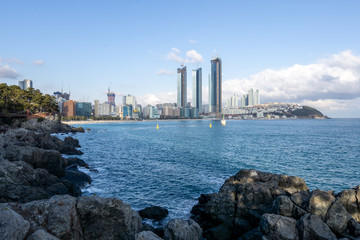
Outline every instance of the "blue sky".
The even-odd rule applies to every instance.
[[[145,1],[5,1],[0,2],[0,81],[13,85],[25,78],[32,79],[35,87],[46,93],[51,93],[62,88],[67,92],[70,86],[72,99],[90,101],[97,99],[105,102],[107,89],[111,82],[111,90],[119,94],[134,94],[141,104],[176,101],[176,69],[183,61],[188,69],[188,87],[191,94],[191,68],[203,67],[204,102],[207,102],[207,77],[212,56],[221,56],[223,63],[223,103],[232,93],[243,94],[251,87],[260,89],[262,102],[273,101],[296,102],[316,107],[331,117],[360,117],[360,20],[360,1]]]

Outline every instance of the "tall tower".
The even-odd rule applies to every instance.
[[[115,93],[111,92],[110,93],[110,89],[109,87],[107,95],[108,99],[108,103],[114,106],[115,106]]]
[[[22,80],[24,81],[19,81],[19,86],[21,89],[22,90],[26,90],[30,88],[33,88],[33,84],[32,80],[26,79]]]
[[[177,103],[178,107],[182,107],[185,108],[187,103],[187,79],[186,66],[183,66],[183,65],[179,68],[177,68],[178,77],[177,94]]]
[[[195,107],[199,113],[200,110],[201,112],[202,106],[202,70],[203,69],[200,68],[192,70],[193,84],[192,99],[193,103],[193,107]]]
[[[211,75],[209,83],[209,109],[210,113],[215,113],[217,118],[220,118],[222,105],[222,63],[221,59],[217,57],[211,60]]]

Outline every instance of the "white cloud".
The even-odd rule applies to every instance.
[[[20,76],[16,71],[16,70],[12,68],[8,65],[0,65],[0,78],[3,78],[16,79]]]
[[[189,42],[193,44],[199,43],[198,42],[198,41],[190,39]]]
[[[168,53],[166,58],[169,60],[172,60],[182,64],[187,63],[198,63],[203,62],[203,58],[202,55],[195,50],[190,50],[186,52],[186,58],[181,57],[179,54],[181,53],[179,49],[175,48],[171,48],[173,49]]]
[[[36,60],[32,63],[34,63],[36,65],[40,66],[44,64],[44,61],[40,59]]]
[[[147,104],[154,105],[162,103],[175,103],[176,101],[176,92],[162,92],[164,93],[154,94],[147,94],[143,96],[138,97],[137,99],[140,104],[144,106],[149,105]]]
[[[158,75],[172,75],[175,73],[173,71],[164,69],[161,69],[155,73]]]
[[[0,64],[3,63],[14,64],[18,64],[22,65],[23,63],[23,61],[14,57],[6,59],[1,57],[0,58]]]

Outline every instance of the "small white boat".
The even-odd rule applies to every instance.
[[[221,125],[226,126],[226,119],[225,121],[224,116],[223,114],[223,119],[221,121]]]

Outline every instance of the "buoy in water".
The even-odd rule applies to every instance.
[[[209,127],[212,128],[212,125],[211,122]]]
[[[157,123],[156,129],[159,129],[159,127]]]

